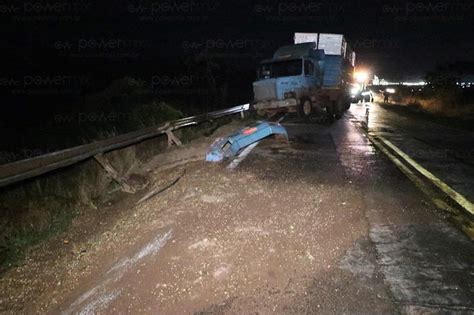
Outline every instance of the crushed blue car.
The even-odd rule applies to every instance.
[[[263,121],[244,128],[226,137],[218,138],[210,147],[206,154],[206,161],[213,162],[220,162],[227,158],[230,158],[235,156],[246,147],[267,137],[273,135],[280,137],[288,141],[288,137],[286,129],[278,123],[269,122]]]

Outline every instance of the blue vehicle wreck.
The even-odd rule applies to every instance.
[[[235,156],[245,148],[252,144],[257,142],[273,134],[278,138],[278,137],[288,141],[288,137],[286,129],[278,123],[275,123],[263,121],[244,128],[226,137],[218,138],[211,146],[206,155],[206,161],[213,162],[220,162],[227,158],[231,158]]]

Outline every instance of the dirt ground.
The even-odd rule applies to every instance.
[[[227,163],[214,165],[198,160],[214,137],[237,128],[238,124],[226,126],[210,138],[202,139],[165,157],[158,158],[141,168],[152,184],[147,190],[135,196],[124,197],[105,209],[99,209],[95,218],[78,217],[70,232],[36,249],[22,266],[10,271],[1,281],[1,310],[6,313],[121,314],[274,314],[350,313],[367,314],[417,313],[429,310],[473,310],[469,282],[452,283],[454,278],[443,270],[447,265],[456,266],[456,274],[470,270],[469,254],[473,247],[439,216],[407,179],[377,153],[366,138],[345,119],[331,126],[290,122],[285,124],[290,134],[289,145],[270,138],[262,141],[234,171],[227,169]],[[163,192],[143,202],[136,204],[150,189],[170,186]],[[430,256],[434,245],[439,253],[451,257],[456,263]],[[426,276],[417,282],[414,272]],[[169,164],[176,159],[190,162]],[[428,233],[417,234],[421,227]],[[450,282],[446,289],[438,285]],[[428,243],[425,235],[433,235]]]

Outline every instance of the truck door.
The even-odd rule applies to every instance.
[[[307,90],[307,93],[310,95],[315,94],[318,83],[317,77],[316,79],[317,73],[316,68],[312,60],[308,59],[304,59],[304,73],[305,83],[304,85]]]

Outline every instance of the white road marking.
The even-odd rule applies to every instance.
[[[474,204],[465,197],[453,189],[449,186],[410,157],[388,140],[383,137],[379,135],[375,136],[382,141],[385,145],[393,150],[403,159],[420,173],[424,176],[445,193],[452,199],[467,211],[472,214],[474,214]]]

